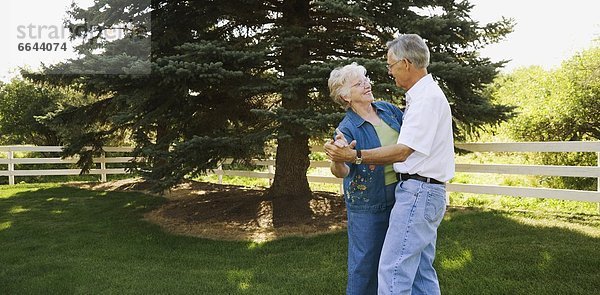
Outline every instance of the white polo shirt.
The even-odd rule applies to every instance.
[[[452,119],[450,107],[447,99],[436,81],[429,74],[422,78],[406,92],[407,107],[405,111],[399,137],[397,142],[411,148],[415,151],[403,162],[394,163],[394,171],[401,173],[418,174],[425,177],[429,177],[444,182],[449,181],[454,176],[455,170]]]

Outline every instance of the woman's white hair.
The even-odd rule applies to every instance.
[[[351,86],[348,82],[365,76],[367,72],[366,68],[354,62],[350,64],[342,67],[335,68],[330,74],[328,81],[328,86],[330,91],[330,95],[334,102],[338,103],[345,111],[350,107],[350,103],[343,98],[350,95]]]

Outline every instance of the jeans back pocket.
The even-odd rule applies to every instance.
[[[429,191],[427,194],[427,198],[425,206],[425,219],[430,222],[439,222],[443,216],[446,208],[446,201],[445,194],[433,191]]]

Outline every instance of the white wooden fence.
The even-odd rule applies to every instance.
[[[78,159],[74,158],[65,159],[59,158],[63,148],[59,146],[0,146],[0,165],[5,164],[8,168],[5,170],[0,170],[0,177],[7,176],[9,181],[9,185],[15,184],[15,177],[24,176],[66,175],[80,175],[81,169],[54,169],[32,170],[19,170],[15,169],[15,165],[32,164],[69,164],[76,163]],[[101,181],[106,182],[108,174],[126,174],[125,168],[117,168],[107,169],[106,163],[126,163],[133,159],[132,157],[105,157],[105,153],[101,157],[93,159],[95,163],[100,163],[100,169],[91,169],[89,174],[96,175],[100,175]],[[33,158],[15,157],[18,152],[29,153],[56,153],[57,157],[43,158]],[[130,153],[133,148],[125,147],[105,147],[104,152],[121,152]],[[5,157],[1,156],[5,153]]]
[[[511,143],[457,143],[455,147],[475,152],[595,152],[598,156],[598,166],[561,166],[539,165],[489,164],[456,164],[456,172],[506,174],[587,177],[598,178],[598,191],[592,191],[508,186],[452,183],[447,184],[448,191],[481,194],[491,194],[526,197],[548,198],[579,201],[600,202],[600,141],[592,142],[533,142]],[[9,184],[15,184],[15,177],[24,176],[53,175],[78,175],[81,170],[75,169],[17,170],[14,165],[31,164],[54,164],[75,163],[78,159],[44,158],[27,158],[15,157],[15,152],[60,152],[63,147],[55,146],[0,146],[0,165],[4,164],[8,166],[7,170],[0,170],[0,177],[5,176],[9,177]],[[275,159],[255,160],[254,164],[268,167],[266,172],[231,170],[224,170],[221,166],[212,172],[221,180],[223,175],[273,179],[275,171]],[[124,168],[106,169],[106,163],[125,163],[133,159],[130,157],[103,157],[93,159],[96,163],[100,163],[100,169],[91,169],[90,174],[101,175],[101,181],[106,181],[107,174],[122,174],[126,173]],[[308,182],[341,184],[342,180],[334,177],[325,169],[321,169],[327,171],[318,175],[308,174]],[[132,148],[122,147],[106,147],[104,152],[131,152]],[[324,168],[329,167],[329,161],[311,161],[310,168]],[[322,152],[322,147],[312,147],[313,152]],[[7,155],[2,158],[2,153]],[[227,161],[222,164],[232,163]]]
[[[447,186],[448,191],[481,194],[492,194],[512,196],[548,198],[579,201],[600,202],[600,184],[598,186],[598,191],[587,191],[560,189],[490,185],[460,184],[450,183]],[[534,175],[559,176],[586,177],[598,178],[600,183],[600,159],[597,166],[561,166],[539,165],[491,164],[456,164],[456,172],[507,174]],[[457,143],[455,147],[474,152],[596,152],[600,157],[600,142],[529,142],[527,143]],[[220,167],[213,173],[220,176],[224,175],[273,179],[275,166],[275,160],[254,160],[255,165],[268,167],[268,172],[229,170],[224,170]],[[342,184],[342,180],[329,174],[327,175],[308,175],[309,182]],[[329,167],[329,161],[311,161],[311,168]],[[321,147],[313,147],[311,151],[316,152],[322,151]],[[223,164],[231,163],[228,161]]]
[[[506,186],[488,185],[460,184],[448,183],[448,191],[482,194],[491,194],[526,197],[533,197],[595,202],[600,202],[600,141],[592,142],[532,142],[510,143],[458,143],[455,147],[474,152],[596,152],[598,159],[597,166],[561,166],[537,165],[491,164],[456,164],[456,172],[505,174],[586,177],[598,178],[598,186],[597,191],[587,191],[560,189],[540,188]]]

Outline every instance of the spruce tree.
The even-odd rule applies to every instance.
[[[106,27],[128,25],[128,36],[152,41],[148,60],[151,72],[146,74],[130,70],[118,75],[86,74],[85,69],[120,66],[123,70],[145,67],[144,50],[127,50],[100,42],[80,49],[105,48],[104,52],[86,55],[83,59],[50,67],[43,73],[27,75],[32,79],[60,84],[78,83],[91,92],[99,94],[98,101],[89,105],[69,108],[48,116],[48,124],[67,130],[74,124],[81,126],[74,132],[65,132],[66,153],[89,155],[82,158],[82,167],[118,129],[131,130],[140,160],[136,167],[161,188],[169,188],[189,175],[197,175],[215,167],[224,158],[246,159],[264,155],[264,142],[277,142],[275,180],[265,196],[273,200],[275,225],[310,217],[308,203],[311,193],[306,176],[309,163],[309,139],[329,137],[342,115],[328,96],[327,79],[332,68],[355,61],[365,66],[374,82],[373,91],[376,97],[401,104],[402,93],[388,76],[385,66],[385,42],[393,39],[396,33],[417,33],[427,40],[431,53],[430,71],[439,81],[451,102],[458,138],[484,125],[498,123],[510,115],[510,107],[492,104],[482,91],[485,85],[491,82],[503,62],[493,62],[478,55],[479,48],[501,39],[512,30],[512,21],[504,19],[482,26],[468,16],[472,6],[466,1],[442,0],[398,1],[280,0],[261,1],[245,0],[215,1],[120,1],[98,0],[88,9],[72,8],[72,23],[85,22],[91,34]],[[81,74],[65,74],[74,68]],[[90,152],[83,149],[87,144],[94,147]],[[151,26],[145,26],[151,14]]]

